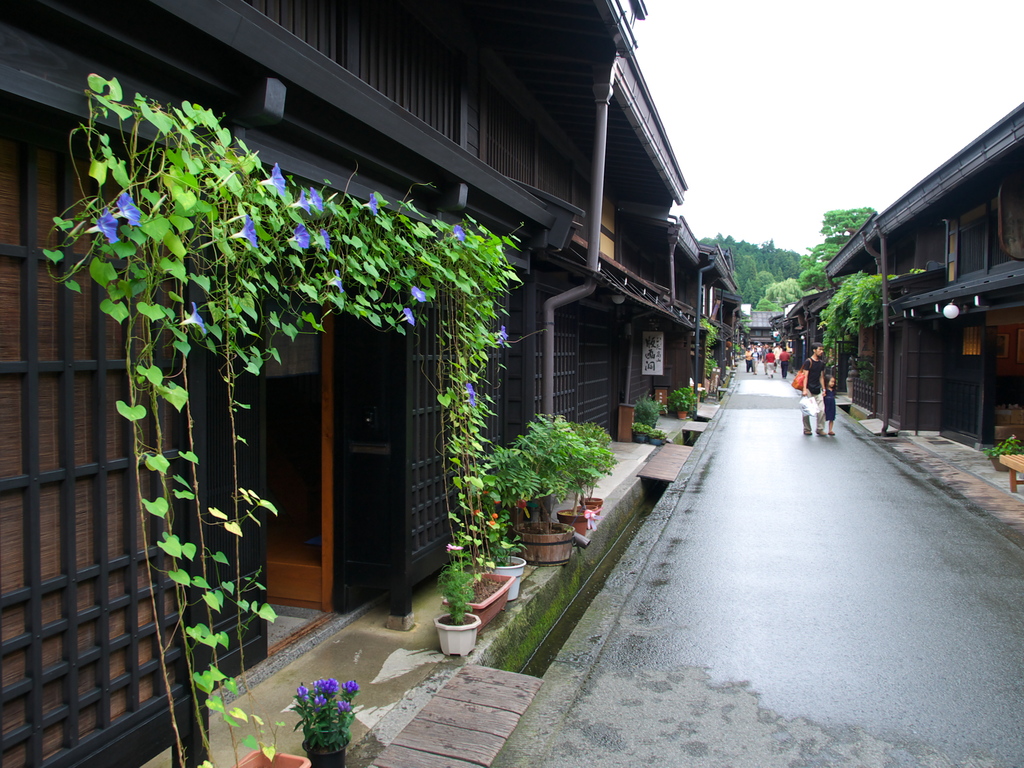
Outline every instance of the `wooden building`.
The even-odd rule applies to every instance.
[[[498,233],[515,235],[521,248],[509,255],[524,282],[508,299],[510,348],[504,351],[491,437],[506,442],[541,410],[611,427],[618,406],[657,384],[681,386],[692,376],[692,335],[700,287],[704,314],[730,328],[719,292],[735,291],[728,258],[710,264],[683,220],[668,215],[687,188],[633,54],[632,22],[646,14],[642,1],[438,0],[137,0],[87,4],[70,0],[26,0],[0,9],[0,112],[0,395],[5,411],[0,466],[2,764],[9,768],[138,764],[167,747],[171,737],[153,640],[174,618],[169,583],[151,600],[139,576],[159,553],[139,536],[130,481],[127,430],[112,406],[126,386],[120,329],[97,310],[98,294],[76,296],[53,283],[41,250],[54,245],[51,220],[79,197],[67,135],[85,116],[84,88],[89,72],[118,78],[125,89],[172,104],[188,100],[223,114],[234,133],[289,175],[352,193],[358,198],[412,199],[421,211],[454,222],[468,215]],[[447,491],[435,439],[441,414],[421,367],[434,351],[428,322],[415,336],[384,335],[341,318],[321,338],[305,338],[288,349],[281,364],[247,381],[245,485],[277,500],[283,519],[247,538],[239,567],[265,573],[271,602],[345,612],[386,589],[395,627],[411,622],[411,589],[445,562]],[[212,373],[195,385],[208,418],[197,420],[205,485],[212,500],[234,491],[219,465],[226,439],[217,412],[224,395]],[[651,330],[665,332],[666,365],[660,377],[644,376],[639,342]],[[267,655],[266,633],[258,626],[245,653],[250,664]],[[175,699],[184,708],[189,694],[178,670]]]
[[[889,429],[935,432],[977,447],[1009,434],[1017,405],[1024,405],[1024,267],[1019,233],[1024,216],[1021,200],[1021,169],[1024,165],[1024,105],[1007,116],[906,193],[889,208],[873,216],[827,266],[827,274],[834,278],[860,271],[883,275],[883,307],[888,306],[888,322],[862,332],[859,345],[874,361],[873,409]]]

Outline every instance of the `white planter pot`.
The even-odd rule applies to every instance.
[[[509,601],[516,599],[519,594],[522,577],[525,569],[526,563],[525,559],[513,556],[508,558],[512,564],[505,566],[496,566],[493,571],[497,574],[510,575],[515,577],[513,584],[509,591],[508,596]]]
[[[449,655],[467,656],[474,648],[476,643],[478,629],[481,622],[479,617],[473,614],[466,614],[467,623],[460,626],[453,626],[441,623],[440,619],[449,614],[443,614],[433,620],[437,630],[442,654]]]

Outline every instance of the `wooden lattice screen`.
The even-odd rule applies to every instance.
[[[609,318],[609,313],[591,308],[582,308],[579,333],[579,384],[577,417],[579,421],[595,423],[607,429],[611,429],[612,395],[612,343],[616,341]]]
[[[418,310],[419,326],[414,338],[412,389],[413,406],[412,415],[411,493],[412,507],[411,553],[414,558],[420,553],[438,545],[438,541],[447,537],[449,531],[447,489],[444,472],[444,440],[442,432],[442,410],[437,400],[438,386],[437,363],[437,310],[432,308],[428,311]]]
[[[107,744],[137,757],[155,751],[167,734],[166,702],[155,642],[157,627],[147,579],[148,561],[160,552],[144,542],[132,500],[136,492],[129,467],[127,423],[116,414],[115,401],[126,396],[126,381],[121,328],[98,311],[98,298],[86,277],[79,295],[53,281],[41,249],[55,246],[51,219],[80,197],[74,170],[63,156],[25,143],[0,138],[0,466],[0,576],[2,703],[1,763],[7,768],[89,762]],[[158,583],[155,596],[164,628],[173,617],[173,593]]]

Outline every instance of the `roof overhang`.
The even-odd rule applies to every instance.
[[[826,274],[835,277],[860,271],[873,260],[865,245],[883,235],[892,237],[909,227],[956,215],[950,204],[959,200],[966,200],[988,188],[997,188],[1002,177],[1011,170],[1024,166],[1024,105],[1021,105],[911,189],[890,206],[867,222],[826,266]]]

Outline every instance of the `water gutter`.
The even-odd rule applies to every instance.
[[[544,302],[543,309],[542,400],[542,414],[554,414],[555,332],[555,310],[592,295],[597,285],[595,276],[600,270],[600,245],[610,100],[613,94],[613,75],[615,63],[606,70],[595,68],[595,82],[593,89],[596,106],[594,143],[591,173],[591,196],[587,220],[588,232],[587,269],[589,273],[583,284],[551,297]]]

